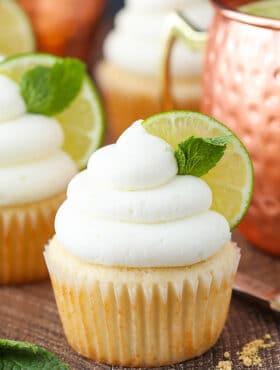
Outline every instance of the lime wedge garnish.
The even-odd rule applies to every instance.
[[[21,53],[34,51],[35,47],[35,39],[31,25],[28,18],[25,13],[17,3],[13,0],[1,0],[0,3],[0,55],[6,56]]]
[[[214,137],[228,135],[234,135],[227,147],[224,156],[215,167],[202,177],[211,188],[213,196],[212,209],[224,215],[228,221],[232,230],[240,222],[247,210],[252,196],[253,182],[253,169],[251,160],[247,151],[242,143],[231,130],[221,123],[204,114],[187,111],[174,111],[157,114],[145,120],[142,124],[148,132],[165,140],[176,150],[178,144],[184,141],[191,136],[202,137]]]
[[[280,19],[280,1],[278,0],[266,0],[262,1],[258,1],[247,4],[242,6],[238,8],[239,11],[253,15],[270,18],[276,19]]]

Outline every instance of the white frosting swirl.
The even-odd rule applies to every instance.
[[[63,144],[64,136],[62,129],[58,122],[54,119],[38,114],[26,114],[25,103],[19,92],[18,85],[10,79],[0,74],[0,206],[15,205],[41,200],[50,197],[63,191],[72,177],[77,171],[76,166],[70,156],[61,150]]]
[[[199,28],[204,30],[209,28],[213,14],[213,10],[208,1],[204,0],[127,0],[124,8],[117,15],[115,21],[115,28],[110,32],[105,41],[104,46],[104,54],[106,59],[119,66],[133,72],[155,76],[158,72],[162,42],[161,41],[165,26],[165,22],[170,11],[175,10],[179,10],[183,12],[192,23]],[[184,76],[199,75],[202,67],[203,52],[191,50],[181,42],[177,42],[174,48],[171,61],[172,70],[174,75]]]
[[[192,264],[207,258],[223,247],[230,238],[229,225],[223,216],[209,209],[212,202],[212,194],[210,188],[202,179],[191,176],[177,176],[177,165],[172,148],[163,140],[147,133],[139,120],[118,139],[117,143],[100,149],[92,155],[87,169],[73,178],[68,187],[67,199],[57,213],[55,227],[58,238],[73,254],[87,261],[100,264],[137,267],[158,266],[176,266]]]
[[[22,97],[19,92],[19,88],[17,84],[5,76],[0,74],[0,104],[1,102],[0,109],[0,122],[10,119],[12,119],[25,113],[26,111],[25,103]]]

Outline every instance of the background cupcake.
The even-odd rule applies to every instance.
[[[182,11],[194,25],[202,29],[207,29],[211,21],[213,11],[208,1],[202,0],[197,1],[183,0],[144,1],[126,0],[124,8],[116,15],[114,28],[108,35],[104,44],[104,58],[97,68],[96,75],[104,96],[112,133],[115,138],[134,120],[145,117],[160,111],[159,98],[159,68],[162,36],[164,32],[166,19],[171,11],[178,10]],[[176,109],[198,109],[200,100],[200,79],[203,56],[203,52],[188,50],[182,42],[177,42],[172,58],[172,69],[174,80],[174,101]]]
[[[56,235],[47,248],[45,254],[64,331],[71,346],[78,352],[97,361],[120,366],[159,366],[182,361],[202,354],[215,343],[224,325],[229,305],[233,281],[239,261],[239,251],[231,241],[230,224],[223,215],[215,211],[211,190],[206,181],[199,178],[219,166],[222,156],[225,162],[235,152],[235,158],[241,157],[244,164],[248,161],[248,176],[249,182],[252,174],[249,159],[238,139],[228,135],[205,139],[186,135],[185,141],[179,145],[176,151],[164,140],[148,133],[143,125],[149,130],[148,120],[143,123],[139,120],[123,133],[115,144],[104,147],[91,156],[87,169],[78,175],[70,182],[67,193],[67,199],[58,211],[55,223]],[[224,126],[204,116],[187,112],[174,113],[152,117],[152,121],[165,122],[169,128],[165,133],[174,139],[175,124],[180,131],[204,130],[203,126],[208,127],[208,131],[230,133]],[[227,189],[225,169],[221,180]],[[243,188],[243,194],[249,201],[250,193]],[[228,198],[224,211],[233,206]],[[244,204],[235,204],[236,208],[240,206],[244,214]],[[218,196],[220,206],[224,199]],[[172,116],[173,126],[167,119]]]
[[[86,78],[83,64],[75,60],[65,60],[46,55],[29,54],[9,59],[0,64],[0,254],[0,284],[27,282],[48,276],[42,255],[43,247],[54,232],[53,224],[56,211],[65,198],[65,190],[70,179],[77,173],[83,162],[99,143],[99,138],[102,133],[102,118],[101,109],[96,99],[92,85]],[[84,115],[74,117],[79,107],[88,105],[92,110],[91,114],[84,109]],[[89,145],[80,148],[82,138],[91,135],[93,140],[88,140]],[[79,127],[81,122],[89,124],[89,132]],[[82,97],[86,90],[92,91],[86,98]],[[73,129],[76,136],[73,140]],[[72,116],[73,122],[68,116]]]

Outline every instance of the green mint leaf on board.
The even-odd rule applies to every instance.
[[[26,72],[25,72],[20,81],[20,91],[25,101],[28,113],[39,113],[51,116],[64,110],[78,94],[82,85],[85,72],[85,65],[77,59],[66,58],[57,61],[53,66],[49,67],[41,66],[37,66]]]
[[[27,342],[21,342],[8,340],[4,339],[0,339],[0,369],[30,370],[71,370],[68,366],[52,353],[43,348]]]
[[[227,142],[228,144],[232,137],[233,136],[229,135],[225,136],[209,138],[191,137],[185,141],[179,144],[175,154],[178,166],[178,175],[191,175],[199,177],[205,174],[218,163],[223,156],[226,148]]]

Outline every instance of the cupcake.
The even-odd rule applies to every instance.
[[[61,123],[63,115],[62,111],[71,110],[68,103],[76,98],[76,94],[71,89],[71,84],[67,70],[70,64],[75,69],[81,62],[67,60],[68,65],[65,69],[64,60],[48,56],[27,55],[9,59],[0,65],[0,284],[28,282],[48,277],[48,274],[42,254],[45,245],[54,232],[54,218],[58,208],[65,199],[66,188],[70,180],[78,171],[80,163],[73,159],[70,152],[78,148],[72,139],[72,149],[69,148],[69,139],[67,142],[69,151],[64,149],[66,133]],[[68,98],[71,94],[73,98],[67,101],[67,108],[59,109],[64,105],[62,96],[55,96],[51,104],[48,93],[56,91],[56,86],[61,82],[59,78],[52,82],[48,82],[48,89],[45,84],[46,73],[52,73],[52,68],[41,66],[46,63],[46,59],[53,62],[63,75],[65,86],[68,90]],[[34,68],[30,67],[27,72],[23,74],[19,84],[9,76],[19,77],[22,64],[26,70],[28,64],[34,64],[34,58],[43,64]],[[56,114],[58,105],[60,116],[48,114],[47,110],[54,110]],[[46,113],[39,113],[40,109]],[[83,72],[80,77],[83,81]],[[59,90],[63,90],[60,85]]]
[[[116,16],[114,28],[105,39],[103,51],[105,57],[97,67],[96,77],[104,97],[112,134],[116,138],[136,119],[143,118],[160,111],[160,103],[159,68],[161,56],[162,39],[165,29],[165,22],[171,11],[180,10],[196,26],[204,30],[209,27],[213,11],[210,3],[206,0],[152,0],[148,1],[126,0],[125,6]],[[201,95],[200,83],[203,55],[203,51],[192,51],[182,42],[178,41],[175,47],[171,62],[173,82],[174,105],[176,109],[198,109]]]
[[[59,312],[68,342],[77,352],[96,361],[113,365],[151,367],[176,363],[202,354],[216,343],[226,320],[232,289],[232,285],[240,257],[239,250],[231,240],[230,225],[223,215],[211,209],[212,191],[203,179],[193,175],[182,175],[182,156],[164,140],[151,134],[146,130],[141,121],[137,121],[122,134],[116,143],[102,148],[91,156],[87,169],[74,177],[68,186],[67,199],[56,214],[55,226],[56,233],[44,252],[51,279]],[[214,154],[225,149],[224,140],[220,138],[206,160],[210,167],[218,161]],[[195,165],[190,172],[197,173],[202,170]],[[198,139],[210,145],[214,140]]]

